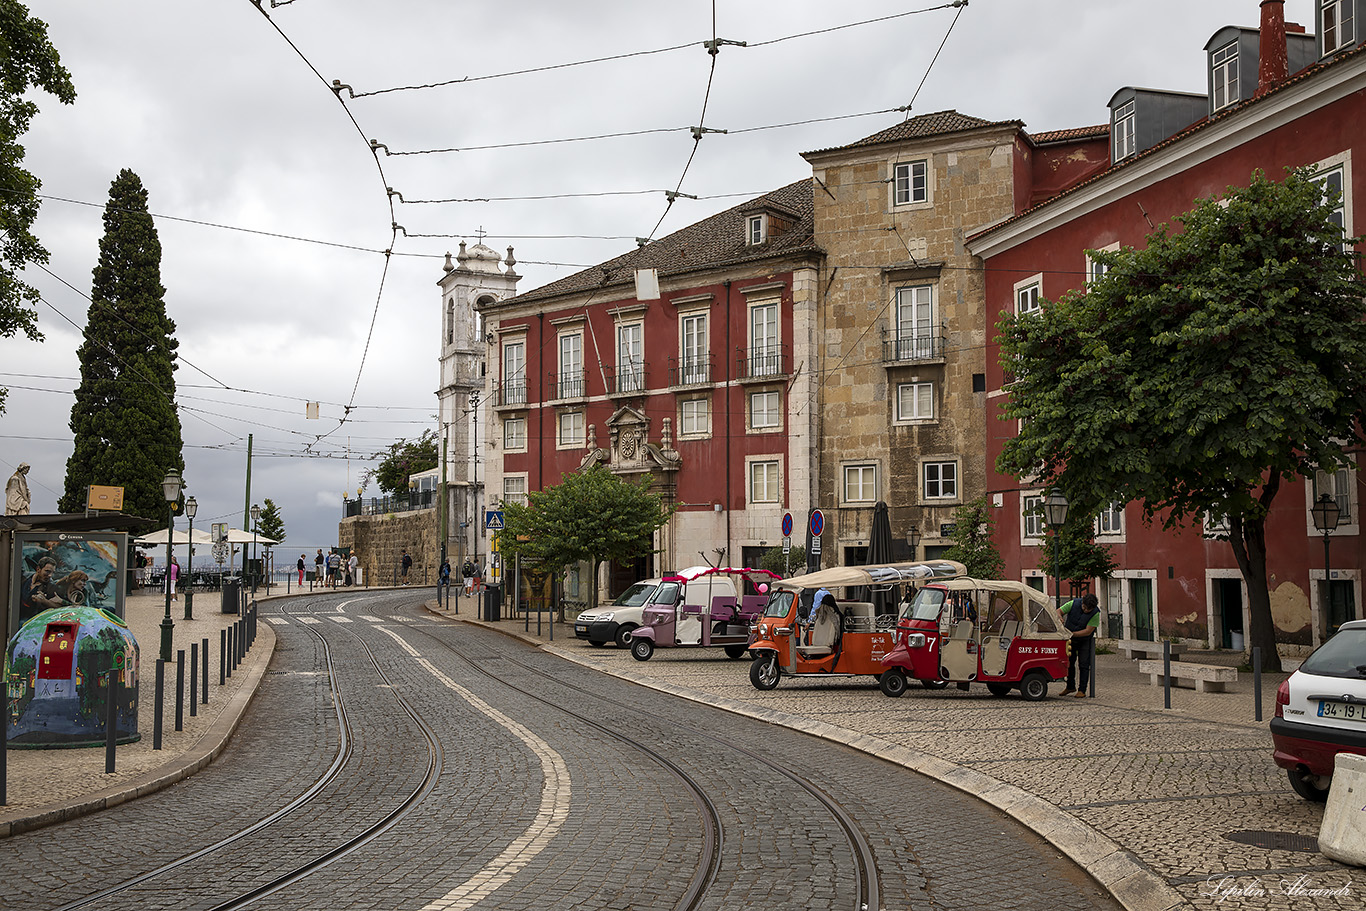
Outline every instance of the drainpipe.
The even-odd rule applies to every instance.
[[[729,358],[731,347],[731,280],[726,280],[723,284],[725,289],[724,310],[726,317],[726,381],[725,388],[726,418],[725,484],[723,509],[725,513],[726,533],[726,555],[730,566],[740,565],[733,559],[731,552],[731,512],[730,508],[732,481],[732,436],[731,405],[733,389]]]

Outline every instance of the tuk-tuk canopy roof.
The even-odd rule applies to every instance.
[[[945,582],[967,573],[964,564],[949,560],[933,560],[921,562],[875,565],[834,567],[773,582],[776,587],[799,589],[804,588],[833,588],[886,585],[910,581],[929,582]]]
[[[998,592],[1012,592],[1024,594],[1032,600],[1051,604],[1052,597],[1022,582],[1007,580],[983,580],[965,576],[956,578],[932,580],[935,584],[952,591],[975,590],[988,590]]]
[[[667,580],[672,579],[681,579],[688,581],[711,574],[728,574],[741,575],[746,577],[755,576],[766,576],[776,580],[782,578],[776,574],[766,569],[737,567],[724,567],[696,566],[682,569],[672,574],[666,574],[663,578]]]

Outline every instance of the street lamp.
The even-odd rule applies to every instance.
[[[252,592],[255,593],[259,574],[259,570],[256,565],[256,550],[258,522],[261,513],[261,509],[259,505],[253,505],[250,509],[250,515],[253,523],[252,562],[253,566],[252,585]]]
[[[1330,545],[1330,533],[1336,529],[1339,522],[1341,512],[1335,498],[1325,493],[1320,496],[1311,509],[1311,515],[1315,527],[1323,533],[1325,554],[1324,565],[1323,612],[1326,624],[1331,624],[1330,574],[1329,567]]]
[[[1054,568],[1055,590],[1055,608],[1060,611],[1060,531],[1066,521],[1069,507],[1068,499],[1060,488],[1054,487],[1047,495],[1044,501],[1044,511],[1046,524],[1054,531]]]
[[[917,525],[912,525],[909,529],[906,538],[908,544],[910,548],[911,561],[914,562],[917,560],[918,549],[921,539],[920,531]]]
[[[184,620],[193,620],[192,609],[192,587],[191,583],[193,568],[193,520],[197,512],[197,500],[191,495],[185,502],[185,514],[189,521],[189,526],[187,546],[188,557],[187,562],[187,577],[184,589],[186,597],[185,601]]]
[[[172,469],[167,472],[163,481],[163,493],[168,505],[167,546],[167,554],[165,580],[165,613],[161,628],[161,640],[160,659],[168,663],[171,659],[173,621],[171,617],[171,569],[173,556],[172,547],[174,516],[174,506],[179,498],[182,487],[182,479],[178,470]]]

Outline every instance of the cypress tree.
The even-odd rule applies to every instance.
[[[159,520],[167,511],[161,483],[168,469],[183,470],[182,437],[175,401],[176,338],[174,322],[167,316],[160,276],[161,247],[141,181],[133,171],[124,168],[113,182],[103,217],[105,232],[100,242],[83,342],[78,351],[81,373],[69,424],[74,436],[74,451],[67,464],[64,495],[58,507],[65,513],[84,510],[88,484],[124,487],[124,512]]]

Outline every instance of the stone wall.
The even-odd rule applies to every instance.
[[[339,525],[339,546],[352,548],[359,558],[364,580],[370,586],[392,585],[397,576],[403,551],[407,550],[413,561],[410,577],[411,584],[435,584],[440,563],[439,509],[426,509],[408,512],[357,516],[344,519]]]

